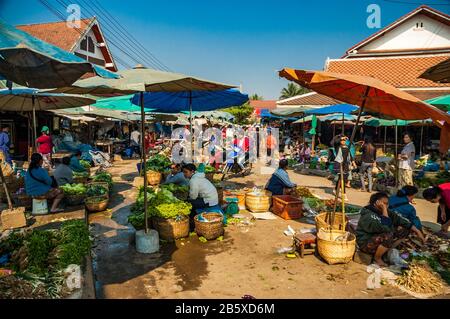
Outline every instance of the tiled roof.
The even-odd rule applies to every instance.
[[[404,91],[418,98],[423,101],[441,96],[446,95],[450,95],[450,89],[446,90],[406,90]]]
[[[445,55],[421,56],[390,58],[343,59],[333,60],[329,60],[326,71],[347,74],[370,76],[377,78],[398,88],[404,88],[441,87],[449,86],[447,84],[441,84],[433,82],[429,80],[419,78],[420,75],[429,68],[449,58],[450,54]]]
[[[299,105],[297,106],[306,105],[328,105],[341,104],[341,102],[332,98],[319,94],[315,92],[310,92],[312,93],[307,93],[299,96],[284,100],[278,101],[277,105],[280,106]]]
[[[275,100],[250,100],[250,104],[253,108],[258,109],[273,109],[277,107],[277,101]]]
[[[68,26],[66,21],[63,21],[48,23],[21,25],[16,26],[17,28],[30,34],[33,36],[51,44],[55,45],[64,50],[70,51],[77,42],[86,28],[91,22],[94,18],[80,20],[80,28],[71,28]]]

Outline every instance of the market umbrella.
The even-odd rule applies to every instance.
[[[437,107],[442,110],[447,112],[450,111],[450,95],[443,95],[445,96],[441,96],[431,99],[424,101],[427,103]]]
[[[316,109],[313,109],[305,111],[305,114],[314,114],[318,115],[335,114],[337,113],[342,114],[340,119],[342,120],[342,134],[344,133],[345,117],[345,115],[347,115],[358,110],[358,107],[348,104],[338,104]],[[333,118],[334,121],[337,118]]]
[[[91,105],[97,108],[112,110],[119,111],[136,112],[140,112],[140,106],[132,103],[131,99],[134,95],[132,94],[130,95],[117,96],[103,99],[98,99],[95,104]],[[151,111],[150,109],[146,111]]]
[[[428,69],[422,74],[421,73],[420,78],[431,80],[431,81],[441,83],[450,83],[450,58]]]
[[[231,114],[227,112],[223,111],[193,111],[192,114],[194,118],[199,118],[204,117],[210,119],[215,119],[229,121],[233,121],[235,117]],[[183,111],[180,113],[188,114],[189,116],[189,111]]]
[[[63,86],[68,86],[77,81],[80,77],[89,72],[105,78],[118,78],[118,75],[85,60],[60,48],[36,38],[27,33],[12,26],[0,19],[0,77],[14,82],[24,86],[42,89],[53,88]]]

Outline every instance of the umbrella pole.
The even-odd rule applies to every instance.
[[[333,126],[333,138],[335,136],[336,128],[336,123],[334,123]]]
[[[303,123],[302,127],[303,131],[302,134],[303,132],[303,143],[305,143],[305,119],[303,116]]]
[[[398,156],[398,131],[397,120],[395,120],[395,157],[396,161],[395,174],[395,183],[396,189],[398,186],[399,163]]]
[[[33,135],[34,133],[33,140],[33,153],[36,152],[37,146],[37,125],[36,121],[35,104],[35,97],[33,94],[32,99],[32,107],[33,125]]]
[[[357,128],[360,121],[361,115],[364,109],[369,91],[371,87],[367,87],[363,97],[363,101],[360,107],[360,108],[356,122],[350,139],[350,145],[353,143],[356,133]]]
[[[345,123],[344,122],[345,118],[344,117],[344,113],[342,113],[342,135],[344,135],[345,129]]]
[[[192,91],[189,91],[189,109],[190,115],[189,119],[190,125],[191,143],[191,157],[193,154],[193,148],[194,143],[193,138],[193,133],[192,116]],[[191,160],[194,162],[194,159]]]
[[[140,96],[141,116],[141,157],[142,161],[141,170],[143,172],[144,192],[144,208],[145,228],[145,232],[147,235],[148,231],[148,214],[147,210],[148,206],[147,199],[147,186],[146,161],[146,157],[144,137],[145,131],[145,121],[144,100],[144,96],[143,92],[140,92]]]
[[[383,151],[385,154],[386,150],[386,146],[387,130],[387,126],[385,126],[384,138]]]
[[[424,128],[425,122],[426,121],[422,120],[421,132],[420,143],[420,157],[422,157],[423,145],[423,138]]]

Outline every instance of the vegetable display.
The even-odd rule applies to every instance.
[[[205,174],[211,173],[215,173],[216,171],[217,170],[213,167],[209,165],[206,165],[205,168]]]
[[[169,158],[163,155],[159,154],[157,154],[149,159],[146,163],[146,170],[149,171],[163,172],[167,170],[167,168],[169,168],[171,164],[171,162]]]
[[[90,173],[89,175],[89,172],[75,172],[74,170],[73,175],[76,179],[77,177],[81,178],[85,178],[89,177]]]
[[[189,187],[187,186],[178,185],[174,184],[167,184],[161,186],[161,189],[165,189],[173,193],[173,195],[177,198],[181,200],[185,200],[188,198],[189,192]]]
[[[87,188],[86,194],[88,197],[92,197],[105,195],[108,194],[109,190],[105,187],[101,185],[97,185],[93,184],[95,185],[89,185]]]
[[[186,216],[190,214],[192,207],[190,203],[180,201],[175,203],[168,203],[159,205],[150,209],[151,217],[157,217],[167,219],[175,219],[179,217]]]
[[[112,176],[110,173],[104,172],[100,172],[102,173],[98,173],[93,177],[93,181],[98,182],[104,182],[108,183],[109,187],[110,191],[111,190],[113,185]]]
[[[85,185],[83,184],[67,184],[60,187],[64,192],[64,194],[69,195],[82,195],[86,194],[87,189]]]
[[[80,160],[80,163],[85,169],[89,170],[87,169],[91,168],[91,165],[89,161],[84,160]]]

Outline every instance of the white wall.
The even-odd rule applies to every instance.
[[[422,14],[419,14],[407,20],[382,36],[357,50],[359,51],[382,50],[422,49],[424,48],[429,49],[450,47],[450,26],[444,24],[428,17]],[[416,23],[423,23],[424,26],[422,30],[416,30]]]
[[[80,49],[80,44],[79,42],[74,52],[76,52],[92,57],[103,60],[105,60],[105,59],[99,47],[96,47],[95,52],[95,54],[91,53],[92,52],[85,51]],[[88,31],[87,35],[91,37],[95,44],[97,44],[96,38],[92,30],[92,29]]]

